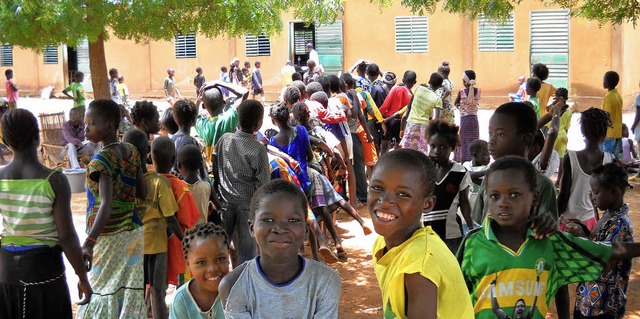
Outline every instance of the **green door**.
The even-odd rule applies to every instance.
[[[342,20],[337,20],[332,24],[328,25],[316,26],[315,35],[315,48],[318,53],[320,62],[324,69],[326,75],[336,75],[341,71],[343,71],[343,47],[342,24]]]
[[[549,69],[549,77],[547,81],[557,87],[568,87],[569,77],[569,10],[541,10],[539,11],[532,11],[530,17],[530,33],[531,37],[530,56],[530,60],[531,66],[537,63],[544,63]]]

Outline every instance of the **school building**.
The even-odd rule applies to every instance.
[[[432,15],[416,16],[398,2],[382,9],[366,0],[351,0],[344,3],[344,13],[334,24],[318,26],[283,15],[283,32],[269,37],[248,35],[240,38],[207,38],[194,34],[177,36],[174,42],[154,41],[144,44],[112,38],[105,44],[107,66],[118,68],[134,98],[162,96],[162,85],[168,68],[175,68],[178,86],[184,96],[195,96],[193,80],[196,66],[202,67],[207,80],[219,79],[221,65],[227,65],[236,56],[242,61],[261,61],[261,71],[268,100],[275,100],[282,86],[280,71],[288,59],[298,65],[306,65],[305,43],[313,42],[327,74],[334,74],[350,67],[360,58],[375,61],[383,71],[395,71],[400,81],[404,70],[411,69],[418,73],[418,83],[424,83],[443,61],[449,61],[452,70],[450,77],[458,89],[462,83],[461,74],[466,68],[475,70],[484,106],[494,107],[505,101],[508,93],[517,90],[517,77],[530,74],[531,64],[546,63],[551,71],[549,81],[556,86],[568,87],[571,97],[580,109],[599,105],[606,91],[602,87],[603,74],[609,70],[616,70],[622,76],[618,89],[625,100],[625,107],[631,106],[638,87],[640,64],[640,30],[628,24],[615,27],[568,16],[570,12],[551,1],[524,0],[515,10],[504,25],[481,19],[472,21],[468,18],[442,12],[439,8]],[[78,69],[85,73],[85,87],[90,89],[88,46],[86,41],[74,49],[63,45],[45,48],[41,54],[9,45],[2,46],[0,52],[1,70],[12,68],[23,94],[36,93],[44,87],[53,86],[59,92]]]

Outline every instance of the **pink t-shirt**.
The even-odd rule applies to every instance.
[[[11,80],[7,80],[5,86],[6,84],[6,97],[9,103],[10,102],[15,102],[18,100],[19,96],[18,91],[13,89],[13,84]]]

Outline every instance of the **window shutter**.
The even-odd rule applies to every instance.
[[[401,53],[427,53],[429,48],[428,45],[428,17],[418,16],[401,16],[395,18],[395,38],[396,52]]]
[[[302,55],[307,54],[306,47],[306,43],[314,43],[314,35],[313,30],[296,30],[294,33],[294,55]]]
[[[178,34],[176,37],[174,48],[175,46],[175,54],[176,58],[196,58],[196,40],[195,33],[192,32],[187,35]]]
[[[56,46],[49,45],[44,48],[43,54],[44,64],[58,64],[58,47]]]
[[[478,50],[482,52],[510,52],[514,51],[515,44],[514,39],[514,16],[512,12],[507,20],[508,21],[500,22],[492,21],[480,16],[478,20]]]
[[[245,35],[245,44],[246,56],[270,56],[270,41],[269,37],[265,36],[263,32],[263,34],[256,36],[248,34]]]
[[[0,66],[6,67],[13,66],[13,45],[4,44],[0,46]]]

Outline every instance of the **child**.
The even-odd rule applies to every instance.
[[[176,98],[182,98],[177,86],[176,82],[174,78],[175,74],[175,70],[170,68],[166,70],[168,75],[163,84],[163,89],[165,96],[166,100],[172,108],[175,102]]]
[[[443,119],[451,123],[455,123],[455,110],[452,101],[452,97],[454,86],[452,82],[449,78],[450,70],[449,61],[444,61],[438,69],[438,73],[442,74],[443,80],[442,87],[438,90],[438,94],[441,96],[443,104],[442,109],[440,116]]]
[[[368,207],[375,230],[381,236],[376,239],[373,248],[373,258],[374,268],[383,299],[383,318],[472,318],[473,312],[467,290],[459,268],[454,257],[444,243],[430,227],[422,227],[420,220],[423,212],[428,212],[433,208],[436,201],[434,194],[436,174],[433,163],[425,154],[411,149],[399,149],[382,156],[373,172],[368,193]]]
[[[478,139],[470,143],[469,150],[471,156],[471,160],[462,164],[469,172],[472,182],[469,189],[469,201],[471,210],[473,210],[478,194],[481,185],[487,168],[490,162],[490,157],[488,149],[488,144],[486,141]]]
[[[549,133],[546,140],[542,130],[537,130],[532,144],[527,157],[537,169],[544,173],[548,177],[550,178],[557,172],[560,165],[560,157],[556,151],[551,148],[549,156],[544,156],[545,145],[548,143]]]
[[[623,151],[622,158],[621,162],[626,165],[632,166],[638,157],[635,147],[633,139],[629,138],[629,130],[625,123],[622,126],[622,145]]]
[[[49,169],[40,163],[38,158],[39,134],[38,122],[33,114],[24,109],[11,109],[1,119],[3,141],[14,151],[14,160],[0,170],[0,190],[3,195],[0,201],[0,217],[4,226],[0,234],[0,304],[0,318],[72,318],[71,301],[65,275],[65,269],[62,253],[67,257],[79,279],[80,305],[87,304],[92,297],[92,288],[87,277],[87,272],[79,242],[73,223],[70,205],[71,195],[67,179],[61,172]],[[86,259],[90,264],[91,256]]]
[[[629,185],[627,181],[627,174],[625,169],[617,163],[610,163],[605,165],[600,165],[594,168],[590,182],[592,191],[592,198],[596,206],[604,211],[596,226],[587,238],[593,241],[610,242],[618,242],[633,243],[633,231],[628,206],[624,202],[624,195]],[[626,309],[627,298],[626,294],[632,262],[629,258],[615,262],[609,270],[603,273],[594,281],[580,283],[576,290],[576,301],[574,313],[574,318],[622,318]],[[598,291],[599,302],[594,302],[593,297],[594,291]]]
[[[124,82],[124,78],[121,74],[118,78],[118,90],[122,98],[122,105],[123,105],[127,107],[129,106],[129,91],[127,86]]]
[[[476,73],[472,70],[466,70],[463,74],[463,82],[464,88],[459,91],[457,95],[454,104],[460,109],[460,134],[461,146],[456,149],[455,160],[460,163],[471,160],[468,150],[468,145],[473,141],[479,138],[479,127],[477,115],[481,90],[475,87]]]
[[[179,223],[182,233],[176,231],[171,234],[168,241],[167,252],[167,279],[168,283],[179,286],[185,282],[182,276],[186,271],[186,266],[183,255],[181,241],[181,236],[186,230],[194,226],[199,216],[198,210],[195,202],[185,182],[169,172],[174,165],[176,156],[174,143],[168,138],[161,136],[153,140],[151,144],[151,156],[156,172],[167,179],[171,188],[174,198],[178,205],[178,209],[175,215]]]
[[[17,108],[17,102],[19,98],[18,86],[17,85],[13,83],[12,78],[13,80],[13,70],[9,69],[5,70],[5,75],[7,80],[5,84],[6,91],[6,95],[9,105],[9,109],[12,109]]]
[[[259,188],[252,198],[249,222],[252,236],[256,238],[260,251],[260,256],[246,262],[235,269],[221,280],[219,292],[224,308],[225,318],[337,318],[341,286],[341,279],[336,271],[316,261],[306,259],[298,254],[298,248],[303,245],[305,234],[305,222],[307,203],[304,193],[295,185],[289,182],[277,179],[269,182]]]
[[[140,317],[145,315],[144,306],[144,283],[143,272],[144,234],[141,220],[135,210],[135,198],[145,200],[147,193],[146,184],[144,180],[140,155],[135,146],[117,140],[117,131],[121,118],[119,106],[112,100],[98,99],[90,102],[85,118],[87,139],[94,143],[102,142],[103,147],[93,158],[87,168],[87,194],[88,200],[86,230],[88,235],[83,246],[83,254],[86,262],[92,260],[95,267],[89,262],[87,269],[91,269],[89,278],[95,293],[89,304],[80,307],[78,318],[91,318],[104,309],[110,309],[111,317]]]
[[[205,76],[203,75],[203,71],[201,67],[196,67],[196,73],[197,73],[194,77],[193,83],[196,88],[196,97],[199,96],[201,88],[202,88],[205,82]]]
[[[614,242],[612,246],[607,244],[596,243],[564,233],[557,233],[549,236],[538,228],[531,231],[530,226],[531,212],[535,209],[534,202],[538,199],[536,170],[527,159],[516,156],[507,156],[497,160],[491,165],[485,178],[491,215],[485,219],[482,227],[471,232],[466,238],[458,253],[458,259],[461,263],[462,271],[470,291],[475,311],[475,318],[527,318],[542,319],[547,314],[548,306],[560,286],[597,279],[607,262],[634,257],[640,255],[640,247],[636,244]]]
[[[609,113],[613,126],[608,128],[606,138],[602,144],[601,147],[604,152],[612,153],[618,160],[622,159],[622,115],[623,101],[621,95],[617,92],[616,87],[619,82],[619,74],[613,71],[609,71],[604,74],[603,85],[608,91],[603,100],[602,109]]]
[[[110,82],[110,88],[111,98],[117,105],[122,104],[122,97],[119,90],[118,89],[118,71],[116,68],[112,68],[109,70]]]
[[[229,72],[227,67],[225,66],[221,66],[220,71],[221,69],[220,77],[219,75],[219,80],[223,83],[231,83],[229,76]],[[221,91],[225,97],[228,97],[229,95],[229,91],[226,89],[225,88],[221,88]],[[200,94],[199,92],[198,97]]]
[[[502,105],[495,110],[489,121],[489,140],[488,147],[490,155],[496,160],[507,155],[514,155],[527,158],[528,150],[532,143],[537,129],[537,123],[535,111],[531,108],[525,106],[521,103],[511,102]],[[538,171],[536,184],[538,188],[539,197],[532,216],[538,216],[544,214],[551,214],[552,218],[557,219],[558,211],[556,200],[555,186],[551,180],[546,176],[542,172]],[[486,177],[478,192],[478,197],[472,213],[473,220],[478,224],[482,224],[488,212],[488,194],[485,193],[485,189]]]
[[[540,112],[540,116],[544,116],[547,112],[547,108],[546,108],[549,103],[549,99],[555,94],[556,88],[552,85],[546,82],[549,75],[549,70],[547,66],[543,64],[539,63],[532,66],[532,76],[538,78],[542,82],[539,91],[537,92],[537,96],[539,100]]]
[[[215,192],[213,192],[210,182],[202,179],[198,174],[203,165],[202,154],[200,148],[194,145],[186,145],[178,152],[178,171],[187,185],[195,201],[200,214],[197,223],[203,223],[207,222],[209,215],[209,208],[212,200],[215,207],[219,209],[221,206],[217,199]]]
[[[195,104],[190,100],[182,99],[177,101],[173,107],[173,117],[178,127],[178,132],[177,132],[171,136],[171,140],[175,143],[175,151],[177,155],[183,147],[187,145],[194,145],[200,148],[198,141],[194,138],[190,136],[191,129],[195,124],[197,113]],[[199,170],[199,174],[202,179],[208,181],[208,175],[207,170],[203,162],[203,164]],[[178,172],[177,160],[173,168],[173,172]]]
[[[249,205],[248,201],[259,187],[270,180],[270,168],[266,148],[256,140],[254,133],[258,131],[262,125],[264,113],[264,107],[260,102],[253,100],[245,100],[238,106],[237,115],[241,129],[233,133],[225,133],[217,143],[214,152],[214,173],[223,203],[222,208],[226,231],[234,243],[238,253],[240,263],[250,260],[256,256],[256,243],[250,232],[249,228],[246,222],[249,218]]]
[[[168,136],[172,136],[177,133],[179,129],[178,125],[174,119],[173,116],[173,108],[167,108],[163,113],[160,121],[161,135]]]
[[[463,166],[450,160],[450,155],[459,143],[458,127],[443,120],[433,120],[429,122],[428,131],[430,151],[429,156],[434,163],[436,169],[434,194],[437,200],[431,211],[423,214],[422,221],[425,226],[430,226],[441,238],[452,252],[456,252],[463,236],[462,223],[457,213],[460,208],[465,222],[469,229],[473,229],[474,225],[470,215],[471,211],[468,195],[471,179],[469,174]]]
[[[150,101],[144,100],[142,101],[137,101],[134,105],[131,111],[132,123],[134,127],[143,131],[149,136],[157,134],[159,131],[159,114],[156,106]]]
[[[142,221],[144,230],[144,278],[145,284],[150,286],[149,294],[154,318],[167,318],[165,299],[167,287],[167,227],[179,238],[184,237],[175,214],[178,210],[178,205],[173,195],[171,187],[166,177],[159,175],[156,171],[146,171],[146,165],[141,165],[147,187],[147,197],[143,200],[137,200],[136,210]],[[130,143],[137,148],[142,158],[147,158],[149,148],[148,134],[138,129],[133,129],[124,134],[123,142]]]
[[[606,111],[595,108],[590,108],[582,113],[580,121],[582,134],[585,138],[585,148],[580,151],[568,151],[563,160],[563,173],[560,185],[560,192],[558,196],[558,208],[560,215],[560,229],[563,231],[568,220],[577,219],[591,230],[595,227],[597,221],[589,194],[591,190],[589,183],[594,167],[612,162],[614,158],[612,154],[603,152],[600,145],[604,139],[611,124],[611,119]]]
[[[74,106],[79,112],[80,123],[84,123],[85,110],[85,91],[83,87],[82,83],[84,79],[84,73],[79,71],[75,73],[75,78],[74,82],[64,89],[62,93],[74,100]],[[68,93],[71,92],[71,94]]]
[[[193,229],[187,230],[182,245],[188,269],[192,276],[191,280],[177,289],[170,310],[170,319],[225,319],[221,300],[218,291],[220,282],[229,272],[228,246],[229,242],[227,235],[222,227],[209,223],[198,223]]]
[[[61,146],[66,147],[61,153],[62,156],[66,155],[69,160],[71,168],[80,168],[80,164],[78,155],[82,155],[82,157],[92,157],[94,150],[90,142],[85,141],[85,123],[80,121],[79,108],[72,108],[69,112],[69,121],[64,123],[61,130],[62,136]]]
[[[261,65],[260,61],[255,61],[256,62],[254,64],[255,68],[251,76],[252,99],[255,99],[255,96],[259,94],[261,98],[262,103],[264,103],[265,102],[263,85],[262,78],[260,70]]]
[[[430,78],[428,87],[424,85],[417,86],[414,90],[412,99],[407,106],[407,110],[401,120],[401,136],[402,140],[400,144],[401,148],[409,148],[419,150],[426,154],[429,152],[429,141],[428,137],[429,123],[430,119],[435,119],[439,118],[442,107],[442,99],[436,92],[442,87],[443,78],[440,73],[432,73]]]
[[[415,72],[411,70],[406,70],[403,76],[403,84],[393,87],[389,92],[384,102],[379,109],[380,113],[384,116],[387,128],[386,134],[381,138],[380,154],[386,153],[389,149],[389,142],[394,139],[399,143],[401,136],[400,137],[401,120],[398,115],[402,108],[408,104],[413,94],[411,90],[417,81],[417,76]]]
[[[535,77],[532,77],[527,80],[527,86],[526,91],[528,96],[529,96],[528,100],[533,106],[533,108],[536,113],[536,117],[539,121],[541,115],[540,114],[540,107],[541,109],[540,101],[537,95],[541,88],[542,84],[541,80]],[[546,104],[544,107],[546,108]]]

